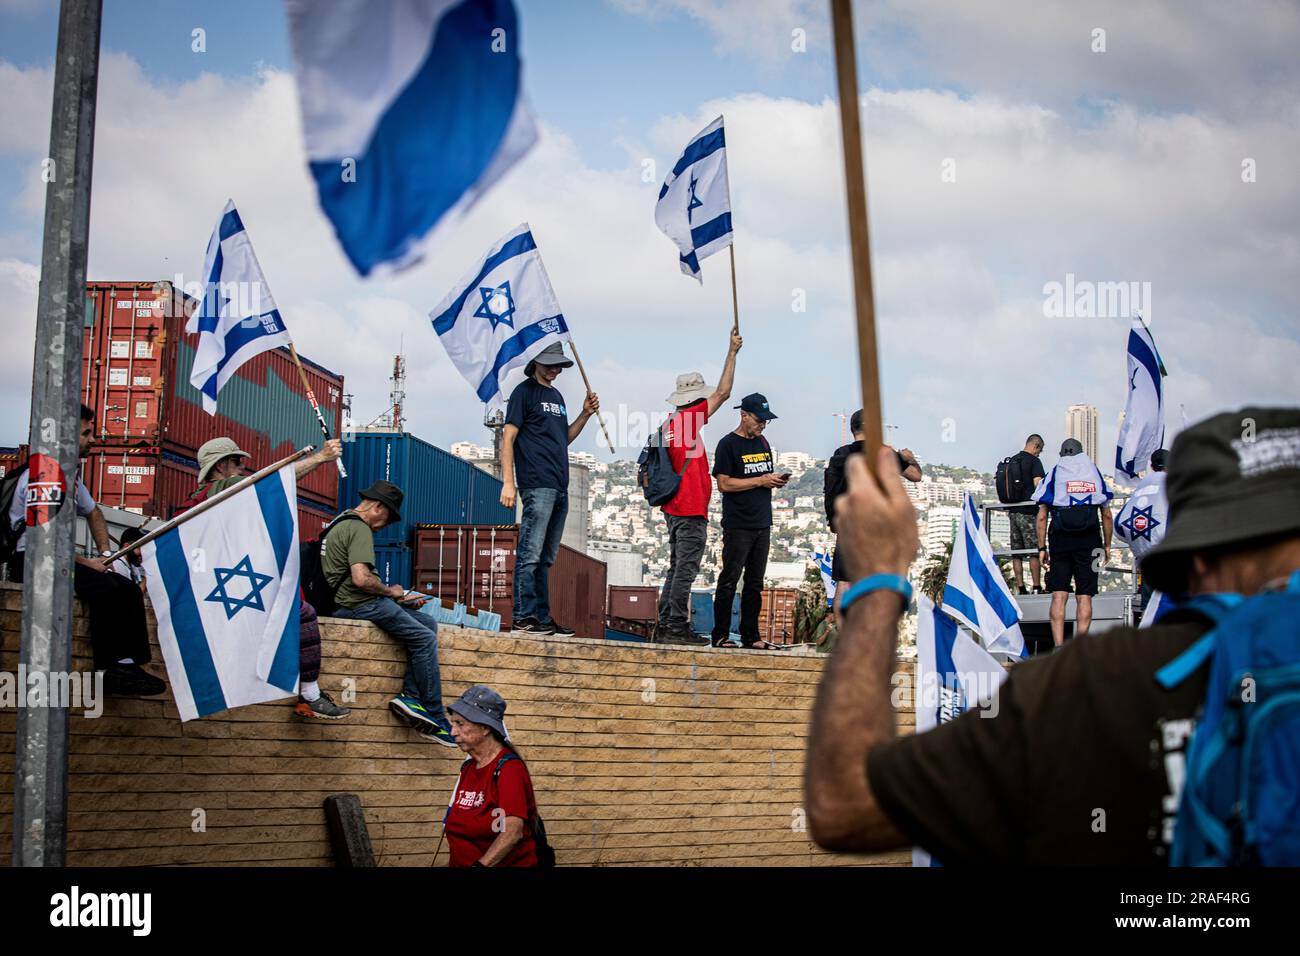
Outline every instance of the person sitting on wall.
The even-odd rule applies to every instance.
[[[350,716],[351,710],[335,703],[329,694],[320,689],[321,641],[316,611],[310,603],[300,597],[300,693],[294,714],[308,718],[338,720]],[[245,460],[250,457],[230,437],[217,437],[203,444],[198,451],[199,471],[197,488],[173,514],[178,514],[227,489],[246,477]],[[317,452],[298,461],[294,466],[295,481],[299,481],[318,467],[339,458],[342,452],[341,440],[329,438]]]

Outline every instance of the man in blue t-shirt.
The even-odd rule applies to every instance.
[[[574,636],[574,631],[553,621],[549,611],[548,570],[557,557],[568,509],[568,445],[574,441],[600,406],[596,395],[588,391],[580,414],[570,425],[563,395],[552,385],[562,370],[573,365],[558,342],[547,347],[525,366],[525,380],[511,394],[507,407],[502,446],[502,505],[514,508],[517,488],[522,501],[514,580],[513,633],[541,635]]]

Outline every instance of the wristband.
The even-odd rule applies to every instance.
[[[903,599],[905,609],[911,603],[913,590],[909,582],[899,575],[882,573],[869,576],[852,585],[841,600],[839,611],[843,614],[860,596],[879,590],[890,590],[899,594]]]

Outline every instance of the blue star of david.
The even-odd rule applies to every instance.
[[[232,568],[213,568],[217,584],[204,601],[219,603],[223,605],[228,620],[232,619],[241,609],[246,608],[264,612],[266,610],[261,597],[261,593],[273,579],[270,575],[258,573],[252,568],[250,556],[246,556]],[[244,597],[232,597],[226,590],[228,584],[235,578],[244,578],[248,580],[250,589]]]
[[[1069,506],[1086,506],[1091,505],[1090,499],[1091,495],[1087,494],[1082,496],[1069,495]]]
[[[482,287],[478,290],[482,300],[481,305],[472,315],[488,319],[494,331],[499,324],[505,324],[513,329],[513,323],[512,318],[515,312],[515,305],[508,280],[495,288]],[[500,295],[506,300],[506,308],[498,313],[493,310],[491,302]]]
[[[687,208],[688,218],[688,224],[692,222],[692,212],[694,208],[701,207],[703,204],[696,195],[696,189],[698,181],[693,175],[689,184],[689,199]]]
[[[1128,533],[1130,540],[1134,541],[1142,538],[1152,541],[1152,531],[1162,523],[1153,516],[1154,504],[1145,508],[1133,508],[1127,518],[1119,523]],[[1146,522],[1144,527],[1138,529],[1136,520],[1140,518],[1145,518]]]

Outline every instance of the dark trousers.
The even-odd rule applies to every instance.
[[[300,682],[315,682],[319,676],[321,663],[321,640],[317,614],[313,606],[305,600],[300,598]]]
[[[770,543],[770,528],[756,529],[729,529],[723,528],[722,568],[717,584],[714,602],[714,627],[712,635],[715,642],[727,638],[736,587],[743,571],[744,583],[741,600],[740,634],[742,644],[750,646],[759,640],[758,621],[761,609],[762,593]]]
[[[139,586],[116,572],[99,572],[77,563],[74,568],[74,593],[87,607],[95,670],[107,669],[128,658],[139,665],[151,661],[143,596]],[[9,576],[12,581],[20,583],[24,580],[25,552],[19,552],[9,561]]]
[[[707,517],[686,517],[666,514],[670,548],[670,562],[658,607],[659,626],[677,629],[686,629],[691,590],[699,570],[707,539]]]

